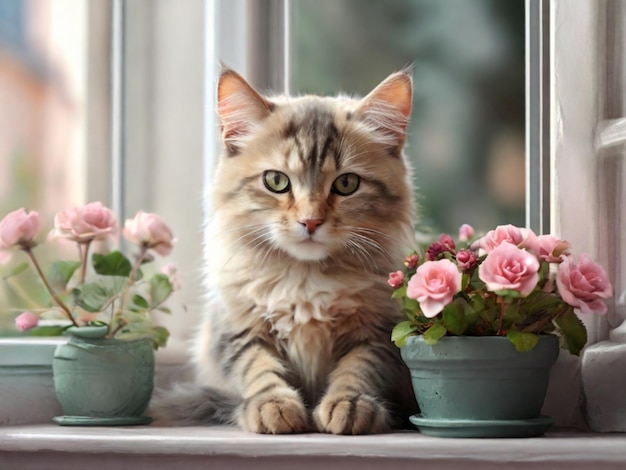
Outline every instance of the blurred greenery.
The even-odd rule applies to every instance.
[[[416,197],[421,207],[419,228],[424,231],[456,233],[461,223],[469,223],[482,232],[502,222],[524,226],[524,0],[402,0],[386,1],[340,0],[294,0],[292,75],[291,89],[296,92],[330,94],[346,92],[364,95],[389,74],[407,64],[414,64],[414,102],[406,152],[412,161],[418,190]]]

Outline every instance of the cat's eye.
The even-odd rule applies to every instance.
[[[360,177],[353,173],[346,173],[336,178],[332,186],[333,192],[339,195],[346,196],[350,195],[357,191],[359,187],[360,183]]]
[[[273,170],[266,170],[263,175],[263,181],[266,188],[271,191],[277,193],[283,193],[287,192],[290,188],[290,181],[287,175],[281,172]]]

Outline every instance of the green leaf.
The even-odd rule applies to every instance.
[[[171,314],[172,312],[169,308],[165,307],[160,307],[156,309],[159,311],[167,314]]]
[[[167,329],[161,326],[149,327],[148,328],[144,325],[146,324],[132,328],[125,328],[115,335],[115,338],[121,340],[134,340],[147,338],[152,340],[154,349],[165,346],[169,337],[169,333]]]
[[[394,291],[391,297],[394,299],[401,299],[405,297],[406,297],[407,290],[407,286],[403,285]]]
[[[507,337],[513,344],[518,352],[525,352],[530,350],[534,348],[537,343],[539,339],[538,335],[531,333],[525,333],[517,331],[512,330],[512,331],[507,332]]]
[[[160,326],[156,326],[152,328],[153,334],[152,339],[154,343],[154,349],[159,349],[157,348],[166,346],[169,336],[169,331],[165,328]]]
[[[127,277],[109,276],[93,282],[85,284],[75,287],[72,291],[76,305],[81,307],[90,312],[101,312],[106,305],[120,294],[126,285]]]
[[[174,291],[168,277],[162,273],[158,273],[151,277],[149,282],[150,290],[151,304],[153,308],[159,305],[165,301],[170,295]]]
[[[509,304],[505,305],[504,312],[504,319],[509,322],[514,323],[519,322],[523,320],[522,310],[517,304]]]
[[[571,308],[565,314],[557,318],[556,322],[562,333],[565,347],[574,355],[578,355],[587,342],[587,332],[585,327],[581,320],[576,315]]]
[[[432,345],[436,344],[440,338],[446,335],[447,330],[443,323],[439,322],[435,322],[435,323],[423,333],[424,340],[427,344]]]
[[[445,306],[442,313],[444,326],[452,334],[459,336],[465,333],[469,325],[464,313],[464,306],[465,302],[457,298],[455,301]]]
[[[144,309],[148,309],[149,308],[149,304],[147,300],[143,297],[137,294],[135,295],[134,295],[132,300],[133,304],[140,308]]]
[[[416,331],[417,327],[412,322],[407,320],[399,323],[394,327],[392,331],[391,338],[392,342],[399,348],[403,347],[406,342],[407,337]]]
[[[67,327],[61,326],[39,326],[25,332],[29,336],[44,337],[57,336],[61,336]]]
[[[410,319],[414,318],[419,310],[419,304],[417,300],[408,298],[405,298],[404,302],[402,307],[403,311],[408,317]]]
[[[514,299],[521,298],[521,296],[520,292],[515,290],[509,289],[504,289],[500,290],[494,291],[496,295],[503,297],[507,297],[514,298]]]
[[[92,259],[93,267],[97,274],[108,276],[119,276],[128,277],[132,269],[132,266],[129,260],[119,251],[113,251],[105,255],[97,253],[93,254]]]
[[[28,262],[22,262],[13,268],[8,274],[3,277],[3,279],[7,279],[11,277],[17,276],[23,272],[27,270],[30,265]]]
[[[82,264],[78,261],[55,261],[50,265],[48,276],[48,280],[53,287],[59,290],[65,290],[68,283],[76,271]]]

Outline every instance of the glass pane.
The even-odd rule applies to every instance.
[[[88,119],[87,96],[91,89],[88,85],[88,37],[87,20],[88,12],[86,0],[3,0],[0,4],[0,216],[22,207],[40,212],[42,224],[39,240],[43,242],[52,225],[54,213],[75,204],[81,204],[94,194],[86,185],[87,163]],[[9,264],[0,266],[0,335],[18,334],[13,325],[13,318],[24,309],[33,308],[38,297],[46,303],[48,299],[38,287],[35,277],[28,272],[15,276],[7,276],[13,268],[26,260],[24,253],[14,252]],[[64,249],[58,244],[52,243],[36,248],[38,254],[44,261],[52,250]],[[97,155],[91,154],[89,169],[96,165]],[[100,186],[96,181],[92,188]]]
[[[524,83],[524,1],[469,0],[398,0],[391,2],[364,2],[357,0],[294,0],[292,30],[292,91],[304,93],[334,94],[340,91],[364,95],[389,74],[407,64],[414,64],[414,102],[406,152],[413,163],[420,211],[420,230],[444,231],[455,234],[461,223],[469,223],[479,230],[488,230],[501,223],[511,223],[522,226],[525,222]]]

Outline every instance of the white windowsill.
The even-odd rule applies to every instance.
[[[507,468],[623,468],[626,464],[626,434],[604,434],[552,431],[542,438],[524,439],[449,439],[424,436],[416,432],[363,436],[336,436],[321,434],[283,435],[272,436],[247,433],[229,427],[206,427],[178,428],[151,426],[142,427],[76,428],[51,425],[0,427],[0,468],[49,470],[75,468],[116,469],[123,465],[134,470],[168,468],[184,469],[191,468],[305,468],[380,468],[474,468],[487,469],[507,463]]]

